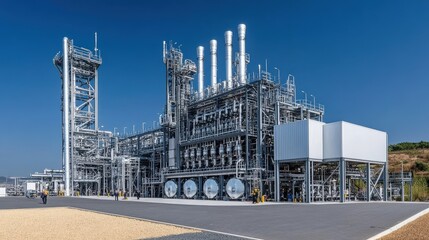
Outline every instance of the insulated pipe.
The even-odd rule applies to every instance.
[[[63,153],[65,168],[65,186],[66,190],[65,195],[70,197],[70,142],[69,115],[69,88],[70,84],[69,67],[69,42],[67,37],[64,37],[63,40],[63,129],[64,133],[63,134],[64,140]]]
[[[199,46],[198,48],[197,46],[197,50],[198,68],[198,94],[200,99],[203,98],[204,90],[203,91],[204,83],[204,68],[203,64],[204,60],[204,48],[203,46]]]
[[[214,92],[217,92],[217,41],[213,39],[213,40],[210,41],[211,60],[211,85]]]
[[[239,24],[238,26],[238,30],[239,50],[239,81],[242,85],[246,83],[246,69],[245,42],[246,25],[242,24]]]
[[[226,74],[227,88],[230,89],[231,89],[233,85],[232,82],[232,35],[233,35],[232,31],[226,31],[225,33],[225,37],[226,61]]]

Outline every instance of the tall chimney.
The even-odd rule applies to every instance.
[[[245,41],[246,25],[242,24],[239,24],[238,26],[238,30],[239,50],[239,81],[242,85],[245,84],[246,84],[246,58],[245,53],[246,55],[245,48]]]
[[[231,89],[233,85],[232,80],[232,35],[233,35],[232,31],[226,31],[225,34],[225,39],[226,57],[226,74],[227,88],[230,89]]]
[[[217,41],[215,40],[211,40],[210,42],[211,60],[211,85],[214,92],[217,92]]]
[[[203,91],[204,85],[204,68],[203,64],[204,58],[204,48],[203,46],[199,46],[198,48],[197,46],[197,50],[198,68],[198,94],[200,99],[203,98],[204,90]]]

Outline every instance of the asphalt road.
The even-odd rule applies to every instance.
[[[163,204],[120,201],[119,202],[102,200],[52,197],[48,199],[48,205],[42,205],[40,199],[28,199],[21,197],[11,197],[7,198],[0,198],[0,209],[68,206],[73,207],[140,218],[153,220],[193,227],[234,234],[251,237],[265,239],[366,239],[387,229],[429,207],[429,204],[409,203],[385,203],[381,202],[375,203],[327,204],[320,205],[310,204],[261,205],[251,206],[198,206]]]

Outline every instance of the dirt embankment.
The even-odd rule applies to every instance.
[[[415,175],[429,177],[429,149],[414,149],[416,150],[411,150],[395,151],[389,152],[389,172],[401,172],[401,161],[404,165],[404,171],[411,171],[415,173]]]

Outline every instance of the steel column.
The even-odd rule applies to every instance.
[[[63,144],[63,153],[65,168],[65,195],[70,197],[70,148],[69,150],[70,144],[70,135],[69,122],[70,124],[69,115],[69,88],[70,84],[69,73],[69,43],[68,38],[64,37],[63,42],[63,68],[62,72],[63,78],[63,139],[64,137]]]
[[[366,168],[366,176],[367,190],[366,197],[368,202],[371,201],[371,165],[368,161]]]
[[[339,184],[340,190],[340,202],[345,202],[345,181],[346,177],[345,168],[346,162],[345,160],[341,158],[339,162],[340,182]]]
[[[274,164],[275,168],[275,201],[278,202],[280,201],[280,184],[279,169],[280,165],[279,167],[279,162],[277,161],[276,160]]]
[[[311,164],[309,159],[308,158],[305,162],[305,193],[306,197],[305,202],[310,203],[311,201],[311,196],[310,198],[311,191],[310,193],[311,183],[310,184],[311,180],[310,166]]]

